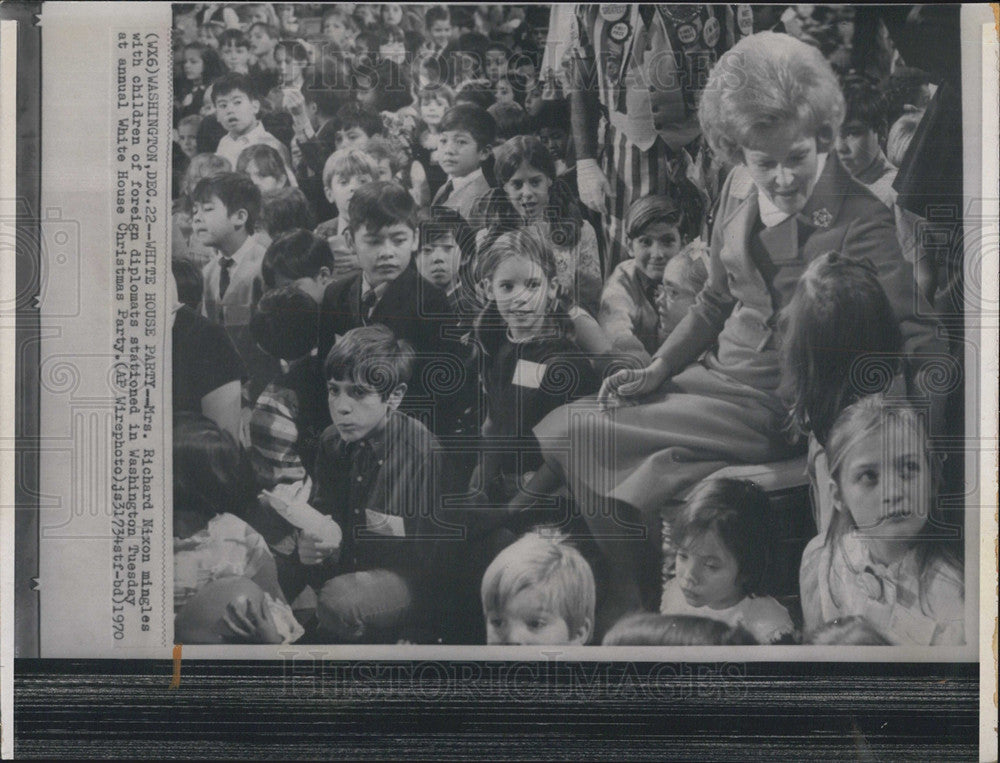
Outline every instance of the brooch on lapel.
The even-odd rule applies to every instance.
[[[833,215],[825,208],[821,208],[813,211],[811,219],[814,226],[821,228],[829,228],[833,221]]]

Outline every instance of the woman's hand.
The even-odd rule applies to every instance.
[[[598,404],[603,409],[609,409],[626,402],[625,398],[635,398],[645,396],[659,389],[670,375],[664,360],[655,357],[648,367],[639,370],[631,369],[624,369],[612,375],[605,379],[598,394]]]

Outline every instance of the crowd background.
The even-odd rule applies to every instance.
[[[668,498],[682,500],[661,541],[626,546],[640,584],[634,607],[616,581],[619,558],[580,510],[582,486],[524,492],[553,459],[534,434],[548,415],[592,394],[627,396],[628,374],[650,366],[713,278],[712,233],[738,159],[712,145],[698,123],[698,101],[716,60],[740,41],[767,32],[790,36],[819,52],[836,77],[846,110],[826,150],[891,216],[899,252],[912,270],[908,300],[948,328],[954,357],[961,342],[961,136],[957,20],[938,7],[869,8],[841,5],[710,6],[183,3],[174,5],[173,274],[176,623],[188,641],[603,643],[961,643],[953,618],[923,614],[901,626],[894,597],[892,626],[854,606],[858,546],[817,544],[806,549],[802,586],[777,586],[763,564],[773,546],[797,569],[807,538],[780,538],[762,488],[742,480],[698,480]],[[837,511],[828,485],[862,435],[916,437],[917,471],[932,472],[928,435],[960,434],[961,393],[933,402],[926,421],[902,412],[888,423],[830,385],[824,409],[792,410],[810,441],[811,498],[795,509],[816,539],[826,537]],[[802,282],[824,287],[795,297],[803,333],[812,297],[818,322],[872,307],[839,302],[834,283],[873,280],[815,251]],[[924,551],[872,574],[881,590],[933,576],[933,597],[948,597],[961,582],[961,561]],[[650,85],[644,115],[636,113],[641,39],[650,50],[673,44],[678,86]],[[953,459],[933,492],[960,491]],[[833,595],[816,580],[822,565],[842,586]],[[785,383],[826,380],[785,366]],[[814,228],[834,224],[823,207],[811,211]],[[880,349],[901,353],[903,344],[888,337]],[[921,45],[941,35],[933,56]],[[676,109],[666,125],[655,110]],[[767,461],[748,453],[731,463]]]

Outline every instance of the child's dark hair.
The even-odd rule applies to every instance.
[[[241,460],[240,449],[233,437],[209,419],[199,414],[178,411],[174,416],[172,437],[173,449],[173,498],[175,510],[187,510],[209,518],[224,512],[242,515],[248,491],[245,481],[246,465]]]
[[[563,99],[544,100],[540,109],[531,120],[532,128],[537,131],[546,128],[558,128],[570,133],[570,113],[568,100]]]
[[[377,93],[374,107],[377,112],[388,111],[394,112],[412,104],[412,84],[408,68],[399,66],[394,60],[382,59],[376,64],[374,74]]]
[[[285,187],[268,194],[262,201],[261,223],[265,231],[274,239],[294,229],[303,229],[312,230],[315,226],[315,221],[307,200],[304,194],[299,188]]]
[[[203,67],[201,78],[202,83],[207,84],[212,82],[224,74],[225,67],[217,51],[210,47],[198,42],[194,42],[184,46],[184,51],[191,50],[197,51],[202,61]]]
[[[663,223],[680,228],[683,221],[683,213],[669,196],[661,195],[650,195],[641,197],[631,204],[626,214],[624,225],[627,237],[631,240],[640,236],[646,228],[655,223]]]
[[[843,93],[846,107],[844,124],[854,121],[860,122],[872,130],[884,141],[888,128],[888,101],[882,90],[865,80],[858,79],[847,82],[843,88]]]
[[[460,130],[468,132],[476,143],[477,149],[482,150],[492,146],[496,138],[496,123],[486,110],[479,106],[471,103],[457,103],[446,111],[440,123],[439,130],[443,132]]]
[[[233,172],[207,177],[199,181],[192,192],[191,198],[193,202],[204,203],[216,197],[225,205],[227,213],[231,215],[243,208],[247,213],[245,228],[247,234],[252,234],[260,215],[261,201],[261,192],[245,174]]]
[[[376,393],[384,400],[400,385],[408,383],[411,377],[416,358],[413,348],[404,340],[398,339],[390,329],[380,323],[370,326],[355,328],[345,333],[333,346],[325,359],[324,372],[327,380],[351,381]]]
[[[270,356],[292,362],[307,355],[317,346],[319,308],[314,299],[292,283],[266,292],[259,301],[250,323],[250,331],[257,344]]]
[[[455,93],[455,103],[471,103],[488,110],[494,104],[496,100],[492,85],[487,79],[474,79],[463,82],[457,89]]]
[[[673,540],[680,550],[688,542],[713,530],[736,560],[739,570],[737,580],[746,594],[761,594],[765,575],[770,558],[773,535],[770,525],[770,502],[765,491],[754,483],[746,480],[718,478],[703,481],[694,489],[676,515],[672,524]]]
[[[267,288],[272,289],[276,287],[278,277],[293,281],[302,278],[315,278],[324,267],[332,271],[334,264],[334,258],[327,241],[316,236],[308,230],[298,229],[285,233],[271,243],[265,254],[261,268],[262,280]]]
[[[280,36],[278,29],[268,22],[258,21],[250,25],[248,32],[256,28],[260,27],[271,40],[279,40]]]
[[[286,169],[282,155],[270,145],[262,144],[255,144],[243,149],[237,159],[236,171],[245,174],[251,161],[255,164],[260,175],[277,179],[287,178]]]
[[[870,386],[881,377],[887,385],[901,367],[902,337],[898,323],[874,266],[870,262],[846,257],[836,252],[828,252],[815,259],[800,277],[793,296],[780,315],[782,383],[781,393],[790,409],[789,427],[796,436],[810,431],[821,445],[825,445],[834,421],[842,409],[862,396],[877,391]]]
[[[244,33],[238,29],[227,29],[219,34],[218,39],[219,49],[228,46],[232,46],[249,50],[250,46],[249,41]]]
[[[461,250],[461,259],[463,263],[470,261],[475,255],[475,233],[459,212],[451,208],[439,205],[431,207],[428,218],[420,222],[419,243],[421,247],[431,245],[441,238],[450,234]]]
[[[500,40],[496,39],[490,39],[485,46],[484,53],[492,51],[499,51],[503,53],[506,59],[509,59],[511,55],[511,51],[510,47]]]
[[[180,257],[173,257],[171,261],[172,273],[176,282],[178,298],[183,304],[196,311],[199,309],[203,296],[203,277],[198,267],[188,259]]]
[[[383,121],[378,113],[355,102],[348,102],[337,111],[332,120],[334,133],[348,130],[355,126],[360,129],[369,137],[384,133]]]
[[[721,621],[701,617],[684,615],[668,615],[644,612],[626,616],[620,620],[606,633],[602,642],[602,646],[687,646],[710,645],[754,645],[758,643],[749,632],[739,625],[735,627]]]
[[[487,212],[491,234],[506,227],[503,220],[513,209],[502,188],[513,176],[524,163],[545,174],[552,182],[549,191],[549,200],[544,212],[545,219],[549,222],[552,245],[561,249],[573,247],[579,242],[583,220],[581,212],[564,182],[558,179],[554,160],[551,154],[538,137],[531,135],[522,135],[509,139],[495,151],[494,173],[499,187],[488,207]]]
[[[317,113],[327,118],[333,117],[343,104],[343,95],[333,88],[326,85],[323,81],[322,72],[315,72],[307,81],[301,90],[307,103],[315,104]]]
[[[399,223],[405,224],[416,232],[417,226],[417,208],[413,197],[398,183],[386,181],[375,181],[361,186],[356,190],[348,206],[349,225],[352,233],[356,233],[363,224],[371,232]]]
[[[530,119],[525,110],[516,104],[506,103],[495,103],[486,110],[496,121],[499,140],[506,141],[517,136],[530,134],[531,130]]]
[[[253,81],[248,75],[231,72],[214,81],[212,85],[212,95],[213,103],[216,103],[220,97],[239,91],[245,94],[252,100],[259,100],[259,94]]]
[[[429,8],[425,13],[424,19],[426,28],[429,30],[435,22],[442,21],[442,20],[450,22],[450,16],[448,8],[440,5],[436,5]]]

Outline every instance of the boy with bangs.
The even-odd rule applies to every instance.
[[[348,206],[349,224],[343,235],[357,256],[361,272],[333,282],[326,289],[321,307],[319,352],[324,355],[350,329],[381,323],[413,346],[418,358],[413,385],[404,408],[413,415],[430,418],[429,426],[437,434],[442,434],[445,420],[443,413],[447,408],[443,393],[425,390],[423,378],[428,367],[462,356],[447,329],[453,326],[454,320],[445,292],[421,278],[412,259],[418,244],[415,201],[407,191],[395,183],[378,181],[361,186],[356,190]]]
[[[229,161],[233,167],[237,166],[240,154],[248,147],[261,144],[269,146],[277,151],[285,164],[285,170],[289,177],[294,178],[290,170],[291,160],[289,149],[279,140],[265,129],[258,117],[261,107],[257,90],[249,76],[239,74],[230,74],[216,80],[212,87],[212,97],[218,123],[228,131],[220,140],[215,153]]]
[[[499,553],[484,573],[481,589],[483,611],[486,619],[487,643],[493,645],[585,645],[592,636],[596,595],[594,576],[588,563],[579,552],[558,535],[547,536],[540,530],[525,535]]]
[[[382,325],[352,329],[339,339],[326,358],[324,366],[331,424],[321,435],[314,473],[315,486],[310,504],[338,524],[342,536],[339,542],[302,533],[298,539],[296,556],[281,558],[282,580],[286,596],[296,596],[307,583],[318,591],[317,617],[321,641],[394,643],[423,607],[428,598],[428,574],[438,530],[432,523],[441,469],[438,442],[420,422],[398,411],[413,371],[415,357],[412,348]]]
[[[447,111],[441,121],[437,152],[438,162],[449,178],[434,196],[432,206],[442,205],[456,210],[468,221],[473,224],[482,217],[480,210],[483,198],[492,189],[482,168],[491,158],[491,150],[496,138],[496,123],[492,116],[479,106],[469,103],[458,103]]]

